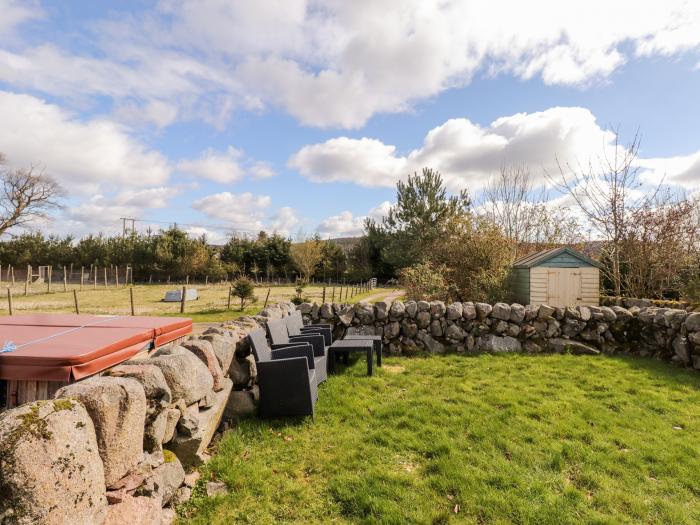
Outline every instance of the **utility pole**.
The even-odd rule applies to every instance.
[[[127,223],[130,223],[131,234],[135,233],[135,221],[138,220],[134,218],[122,217],[119,219],[122,220],[123,224],[123,236],[126,236],[128,231]]]

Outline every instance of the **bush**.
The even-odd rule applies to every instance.
[[[434,259],[446,269],[442,274],[444,279],[457,292],[451,299],[463,301],[482,301],[491,303],[507,299],[508,293],[507,279],[512,261],[513,246],[512,241],[505,236],[499,227],[486,218],[468,214],[461,218],[453,220],[448,227],[446,232],[434,246],[432,251]]]
[[[232,290],[232,295],[240,300],[240,310],[242,311],[247,305],[252,303],[255,299],[253,282],[248,277],[240,277],[233,283]]]
[[[407,298],[411,300],[443,300],[447,301],[449,298],[449,286],[443,275],[448,271],[444,265],[437,266],[429,262],[427,263],[419,263],[403,269],[399,273],[399,281],[401,286],[406,292]]]

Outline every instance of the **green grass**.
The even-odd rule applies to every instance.
[[[424,358],[389,358],[373,378],[366,378],[364,361],[359,360],[320,387],[316,419],[273,421],[247,420],[221,440],[217,454],[205,468],[203,478],[225,480],[231,494],[213,499],[203,497],[201,485],[190,503],[181,509],[183,522],[196,524],[359,523],[379,524],[516,523],[530,524],[605,523],[700,523],[700,375],[656,361],[636,358],[513,355],[469,357],[455,356]]]

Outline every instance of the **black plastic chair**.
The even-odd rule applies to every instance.
[[[260,393],[259,416],[264,417],[297,416],[314,415],[317,392],[316,371],[312,345],[305,343],[269,346],[264,330],[258,328],[248,335],[257,368],[257,379]]]
[[[333,342],[332,333],[332,325],[328,324],[320,324],[304,325],[302,316],[300,311],[297,310],[290,313],[285,319],[287,330],[290,336],[294,336],[308,334],[320,334],[324,336],[326,346],[330,346]]]
[[[272,320],[267,323],[268,332],[273,345],[286,345],[304,343],[312,345],[314,357],[316,374],[316,382],[319,384],[327,379],[327,371],[328,367],[327,358],[327,350],[324,336],[318,333],[307,333],[299,335],[289,335],[287,325],[284,320]]]
[[[296,310],[289,315],[286,319],[288,331],[290,335],[297,334],[318,333],[323,334],[326,340],[326,346],[332,345],[332,326],[329,324],[316,324],[304,325],[302,316],[300,311]],[[378,335],[346,335],[342,340],[371,340],[374,344],[374,352],[377,357],[377,365],[381,367],[382,363],[383,337]],[[341,352],[336,352],[337,355],[343,355],[346,364],[349,356]]]

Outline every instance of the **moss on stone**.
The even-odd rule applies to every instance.
[[[65,410],[71,410],[73,407],[73,401],[69,399],[58,399],[53,401],[54,412],[57,412]]]
[[[177,456],[171,451],[167,449],[163,450],[164,461],[165,463],[169,463],[174,461],[177,460]]]

